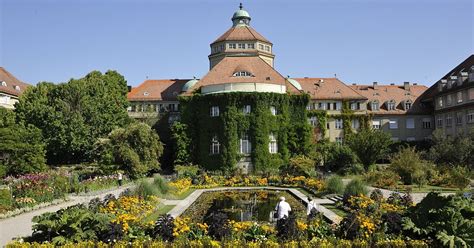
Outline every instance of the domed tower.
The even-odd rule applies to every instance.
[[[240,4],[239,9],[233,15],[231,19],[233,24],[231,28],[222,35],[210,45],[211,49],[211,54],[209,55],[210,65],[210,69],[211,69],[224,58],[228,56],[257,56],[263,59],[268,64],[273,67],[275,54],[274,56],[272,52],[272,43],[256,31],[250,26],[251,17],[247,11],[243,9],[242,4]]]

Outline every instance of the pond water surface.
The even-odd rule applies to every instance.
[[[203,222],[206,216],[219,211],[226,213],[231,220],[240,221],[251,221],[266,222],[270,221],[271,214],[279,200],[279,197],[284,196],[292,209],[292,214],[295,214],[299,219],[305,216],[305,205],[298,199],[286,191],[268,190],[233,190],[231,191],[227,191],[205,192],[183,213],[182,217],[188,217],[194,222]]]

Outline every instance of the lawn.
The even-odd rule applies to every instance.
[[[333,204],[323,204],[321,205],[332,211],[336,214],[340,216],[341,217],[345,217],[348,213],[345,211],[339,208]]]
[[[404,185],[402,186],[398,186],[396,189],[396,190],[401,191],[405,191],[408,189],[406,188],[411,188],[411,192],[416,193],[421,193],[434,191],[437,192],[456,192],[460,191],[459,189],[455,188],[446,187],[436,186],[427,185],[420,187],[417,185]]]
[[[172,200],[182,200],[189,196],[189,195],[195,191],[195,189],[191,188],[190,188],[185,191],[179,194],[168,193],[168,194],[158,196],[160,197],[160,198]]]

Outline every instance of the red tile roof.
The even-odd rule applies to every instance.
[[[375,89],[374,89],[373,85],[355,85],[349,86],[360,94],[364,96],[368,99],[369,105],[373,101],[379,101],[379,111],[371,111],[370,108],[368,110],[375,114],[405,114],[430,113],[430,109],[426,106],[420,103],[421,98],[420,97],[428,88],[423,85],[416,85],[410,84],[409,89],[406,91],[403,85],[377,85]],[[388,110],[386,103],[392,100],[396,101],[395,102],[396,110]],[[412,103],[412,107],[407,111],[404,110],[404,106],[402,104],[409,99]]]
[[[23,82],[19,80],[4,68],[0,66],[0,93],[4,93],[18,97],[19,96],[25,91],[27,87],[32,86],[28,84]],[[8,86],[2,86],[1,82],[5,82]],[[19,90],[15,89],[16,86],[19,86]]]
[[[312,99],[319,99],[323,100],[327,99],[330,100],[343,99],[354,100],[359,99],[363,100],[367,98],[357,92],[349,87],[337,78],[306,78],[293,78],[299,82],[304,92],[308,93]]]
[[[177,97],[181,92],[182,88],[186,82],[187,82],[191,79],[166,79],[162,80],[146,80],[138,86],[134,88],[129,92],[127,96],[128,100],[133,101],[145,101],[152,100],[173,101],[177,101]]]
[[[223,41],[239,41],[256,40],[265,42],[271,44],[271,42],[269,41],[251,27],[249,26],[235,26],[237,27],[232,27],[211,44]]]
[[[271,66],[258,56],[240,56],[232,57],[228,56],[222,60],[216,65],[195,85],[188,90],[189,93],[202,86],[210,85],[214,85],[226,83],[262,83],[283,85],[287,85],[289,91],[294,92],[295,88],[287,83],[287,80]],[[245,71],[249,72],[253,75],[249,77],[237,77],[233,76],[234,72]]]

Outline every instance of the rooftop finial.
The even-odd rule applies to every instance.
[[[243,4],[241,2],[239,6],[240,10],[244,9],[243,8]]]

